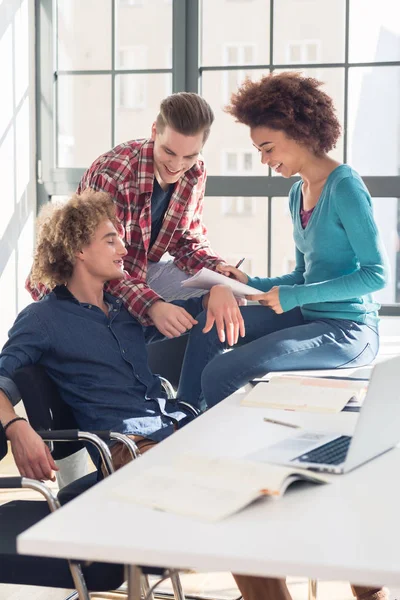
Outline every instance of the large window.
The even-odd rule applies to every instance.
[[[216,119],[204,150],[209,175],[204,217],[212,244],[226,259],[234,261],[246,256],[244,267],[255,275],[276,275],[293,268],[293,251],[290,217],[287,208],[287,194],[293,181],[285,180],[262,165],[250,142],[247,127],[238,124],[223,110],[231,95],[246,76],[256,79],[274,70],[297,70],[320,79],[335,102],[344,132],[331,156],[350,164],[361,173],[374,198],[374,210],[385,243],[392,272],[391,284],[378,297],[386,305],[400,303],[400,204],[400,2],[394,0],[266,0],[40,0],[38,14],[38,45],[41,64],[38,103],[40,110],[40,131],[38,153],[41,164],[40,196],[44,202],[53,194],[67,194],[74,190],[84,170],[99,154],[128,139],[148,136],[161,99],[173,91],[198,91],[209,101],[214,110]]]

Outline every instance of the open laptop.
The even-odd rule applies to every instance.
[[[249,456],[253,460],[276,463],[326,472],[341,474],[349,471],[396,446],[400,439],[400,356],[376,364],[372,372],[368,388],[359,416],[353,436],[345,436],[341,434],[330,434],[304,430],[299,434],[263,449]]]

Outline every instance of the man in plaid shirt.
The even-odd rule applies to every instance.
[[[128,253],[125,259],[126,278],[121,281],[111,281],[107,290],[120,297],[130,312],[144,324],[154,323],[161,332],[168,337],[178,336],[192,327],[193,319],[185,310],[171,304],[170,300],[187,297],[188,290],[181,289],[180,282],[203,267],[214,269],[223,260],[212,251],[202,221],[202,215],[206,178],[205,164],[199,155],[208,136],[214,117],[212,110],[206,101],[196,94],[183,92],[171,95],[162,101],[159,114],[152,128],[151,139],[134,140],[122,144],[99,157],[85,173],[78,187],[78,193],[88,188],[110,193],[117,207],[117,215],[125,230],[125,241]],[[174,259],[173,263],[159,262],[167,251]]]
[[[111,281],[106,290],[121,298],[128,310],[143,324],[153,324],[167,337],[179,336],[193,326],[193,319],[187,312],[170,303],[173,299],[184,299],[200,292],[181,288],[179,284],[204,266],[214,270],[223,260],[211,249],[202,220],[203,201],[206,181],[205,164],[199,155],[208,136],[214,117],[211,107],[198,94],[181,92],[171,95],[161,102],[159,115],[152,127],[151,139],[134,140],[121,144],[96,159],[83,176],[76,192],[80,193],[87,188],[109,193],[116,204],[118,218],[125,230],[125,241],[128,253],[125,259],[126,278],[121,281]],[[47,290],[32,286],[28,283],[27,287],[34,299],[41,299]],[[174,257],[174,261],[160,261],[166,251]]]

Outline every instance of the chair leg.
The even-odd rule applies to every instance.
[[[317,600],[317,584],[318,584],[317,580],[309,579],[308,582],[308,600]]]
[[[68,596],[65,600],[79,600],[79,595],[77,591],[74,591],[73,593]]]
[[[142,582],[141,582],[143,597],[147,597],[145,596],[147,595],[148,600],[154,600],[154,596],[153,593],[150,593],[150,585],[149,578],[147,574],[143,574],[142,577]]]
[[[185,600],[185,598],[180,578],[178,571],[175,571],[171,573],[171,582],[174,594],[174,596],[175,600]]]
[[[67,561],[69,562],[69,566],[74,583],[78,596],[79,600],[90,600],[90,598],[80,565],[71,561]]]
[[[127,565],[127,573],[128,593],[127,600],[141,600],[141,588],[142,572],[139,566],[133,565]]]

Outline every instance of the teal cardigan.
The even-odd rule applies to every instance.
[[[296,250],[296,267],[292,273],[280,277],[268,278],[249,277],[249,285],[267,293],[273,286],[279,286],[279,298],[283,310],[288,311],[300,305],[305,320],[329,318],[347,319],[372,325],[377,324],[379,304],[373,301],[371,293],[384,287],[388,276],[386,256],[373,215],[371,197],[360,176],[347,165],[339,165],[329,176],[305,229],[302,228],[300,216],[302,181],[296,182],[290,190],[289,202],[293,225]]]

